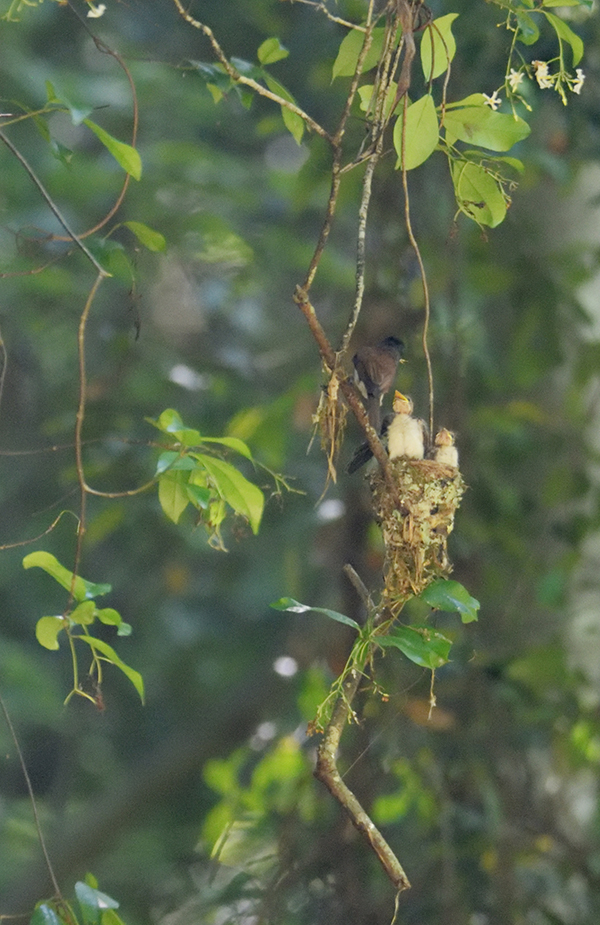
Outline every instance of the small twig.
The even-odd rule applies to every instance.
[[[347,564],[343,566],[343,571],[357,592],[368,611],[372,611],[374,607],[371,597],[364,583],[352,565]]]
[[[87,494],[82,455],[82,431],[85,414],[87,383],[85,357],[85,338],[87,322],[92,305],[98,289],[104,278],[104,273],[97,276],[88,296],[80,319],[78,331],[79,392],[79,397],[75,428],[75,448],[76,468],[79,487],[80,499],[79,524],[77,532],[77,536],[71,593],[72,598],[73,591],[80,564],[84,537],[86,530],[86,510]]]
[[[351,669],[343,683],[342,690],[334,707],[331,719],[326,728],[323,739],[318,748],[314,776],[323,783],[344,809],[357,830],[362,833],[377,856],[385,872],[398,892],[410,888],[410,883],[402,866],[392,850],[352,792],[343,781],[337,768],[336,757],[341,736],[350,715],[352,701],[357,691],[362,675],[357,669]]]
[[[343,170],[342,166],[342,143],[347,123],[362,71],[362,67],[371,44],[372,40],[373,23],[372,18],[374,0],[370,0],[364,41],[357,62],[354,74],[338,127],[331,141],[333,148],[333,157],[331,173],[332,181],[324,218],[317,243],[304,280],[302,288],[307,292],[310,290],[329,236],[337,203]]]
[[[0,551],[16,548],[32,544],[48,534],[55,528],[62,517],[66,514],[72,514],[75,516],[72,511],[61,511],[49,527],[38,535],[29,539],[7,544],[0,545]]]
[[[387,97],[391,75],[391,62],[396,31],[396,19],[388,16],[383,55],[378,67],[374,93],[373,120],[371,131],[372,149],[363,179],[361,200],[359,208],[359,220],[357,236],[357,252],[355,298],[353,309],[341,342],[341,352],[342,356],[347,350],[361,311],[365,287],[366,241],[366,234],[368,211],[372,193],[372,182],[374,173],[380,159],[383,147]]]
[[[6,374],[8,361],[8,356],[4,340],[0,331],[0,362],[1,366],[0,377],[0,407],[1,409]]]
[[[92,39],[99,52],[112,56],[125,73],[131,90],[133,111],[133,118],[131,146],[135,147],[137,136],[139,120],[139,111],[136,88],[131,74],[120,55],[108,46],[93,33],[88,24],[71,2],[67,0],[69,8]],[[115,202],[107,214],[95,226],[78,235],[82,239],[88,237],[102,229],[118,211],[123,201],[132,176],[128,172]],[[60,236],[53,236],[53,240],[66,240]]]
[[[404,156],[405,148],[406,118],[405,119],[407,98],[405,96],[402,131],[402,181],[404,197],[405,224],[410,243],[415,253],[418,262],[424,297],[424,309],[425,315],[422,334],[422,346],[427,368],[429,399],[429,433],[432,440],[434,435],[434,388],[432,364],[428,344],[428,334],[431,310],[429,290],[426,272],[419,246],[413,231],[410,213],[410,204],[407,175]]]
[[[67,233],[69,237],[80,249],[97,270],[102,277],[108,277],[110,274],[105,271],[77,234],[72,230],[66,220],[25,158],[2,131],[0,129],[0,139],[19,161],[39,190],[51,210]]]
[[[185,21],[195,28],[201,31],[209,40],[215,54],[225,71],[234,82],[247,86],[260,95],[269,99],[288,109],[300,117],[310,129],[331,143],[332,139],[329,133],[318,123],[296,104],[272,92],[253,79],[244,76],[232,65],[217,41],[210,27],[193,18],[184,8],[180,0],[173,0],[178,11]]]
[[[319,9],[331,21],[357,31],[366,32],[366,27],[353,23],[349,22],[331,14],[322,0],[288,0],[291,4],[296,3],[301,3]]]
[[[31,781],[25,762],[18,738],[6,706],[3,699],[0,694],[0,708],[3,714],[16,750],[19,761],[26,785],[32,809],[33,816],[38,838],[42,851],[47,869],[52,883],[56,898],[61,902],[65,903],[60,889],[47,849],[38,813],[36,800]]]

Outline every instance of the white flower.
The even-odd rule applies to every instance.
[[[106,10],[106,4],[100,4],[96,6],[91,2],[89,2],[89,9],[87,14],[87,18],[99,18],[103,15]]]
[[[585,74],[581,68],[576,68],[576,78],[573,82],[571,88],[574,93],[580,94],[583,83],[585,79]]]
[[[491,97],[486,94],[482,94],[484,98],[484,104],[489,106],[492,110],[496,111],[501,105],[501,101],[498,97],[498,92],[499,91],[495,90]]]
[[[511,69],[507,79],[510,87],[511,91],[515,92],[518,88],[520,84],[524,77],[524,73],[521,71],[517,71],[512,68]]]
[[[556,77],[548,74],[548,63],[539,60],[535,60],[531,62],[535,70],[535,77],[540,88],[552,88]]]

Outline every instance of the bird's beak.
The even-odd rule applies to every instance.
[[[394,401],[400,401],[407,402],[410,400],[404,394],[397,390],[396,390],[394,394]]]

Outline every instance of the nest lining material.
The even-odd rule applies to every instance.
[[[465,484],[458,469],[429,460],[417,460],[398,458],[389,463],[398,488],[395,496],[391,494],[380,470],[376,470],[370,477],[374,513],[381,527],[385,549],[384,574],[385,585],[384,594],[392,606],[395,601],[401,603],[414,594],[419,594],[434,578],[447,577],[453,569],[447,554],[447,539],[454,526],[454,516],[465,490]]]

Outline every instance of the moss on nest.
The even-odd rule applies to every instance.
[[[370,478],[374,511],[381,528],[385,547],[384,577],[385,581],[384,597],[388,599],[390,607],[394,611],[394,603],[402,605],[407,598],[422,591],[434,578],[447,577],[453,569],[447,554],[447,539],[454,526],[454,516],[465,490],[465,485],[458,469],[429,460],[413,460],[398,458],[390,463],[397,486],[396,496],[391,494],[380,470],[373,473]]]

